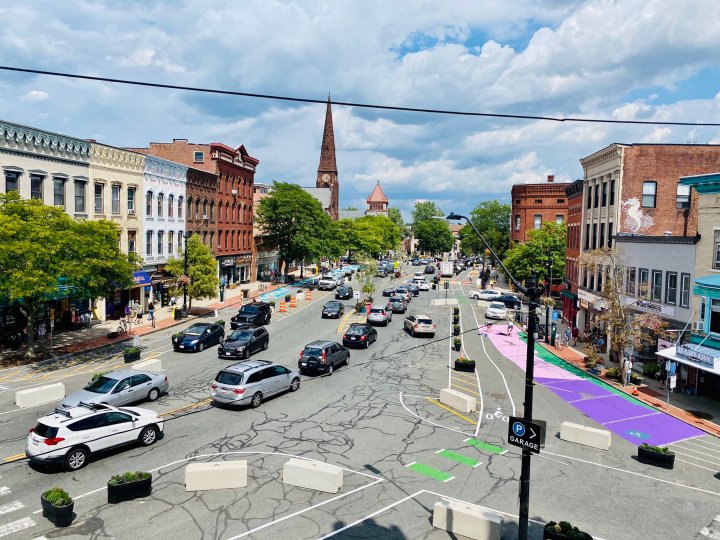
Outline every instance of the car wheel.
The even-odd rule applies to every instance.
[[[139,436],[139,442],[141,446],[149,446],[153,444],[157,441],[158,435],[158,429],[154,426],[146,426],[141,432]]]
[[[366,340],[365,344],[365,348],[368,349],[370,345],[370,340],[368,340],[370,339]]]
[[[259,407],[262,402],[262,395],[260,392],[256,392],[253,396],[251,400],[251,408],[255,408]]]
[[[204,350],[204,343],[200,342],[198,345],[198,351],[201,352]]]
[[[299,378],[294,378],[291,383],[290,388],[289,388],[291,392],[294,392],[298,390],[300,386],[300,382]]]
[[[271,318],[270,314],[268,314],[265,319],[265,323],[266,325],[270,323]]]
[[[262,347],[263,350],[267,350],[269,346],[269,337],[264,343]]]
[[[349,364],[350,355],[348,354],[345,359],[344,361],[344,365],[346,366],[350,365]]]
[[[84,448],[72,448],[67,454],[65,458],[65,466],[66,470],[71,471],[75,471],[80,469],[86,465],[89,455],[89,451]]]
[[[250,357],[250,348],[249,346],[244,350],[243,355],[243,359],[249,359]]]
[[[334,368],[332,364],[331,363],[328,367],[326,372],[328,376],[332,376],[333,372],[334,372]]]
[[[160,396],[160,392],[158,388],[152,388],[149,392],[147,396],[147,399],[152,402],[152,401],[156,401],[159,397]]]

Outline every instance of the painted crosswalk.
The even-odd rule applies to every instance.
[[[418,462],[414,462],[406,466],[406,468],[424,476],[443,482],[448,482],[455,478],[453,474],[442,469],[443,465],[433,466]],[[457,464],[473,468],[479,467],[483,462],[462,452],[448,449],[442,449],[435,452],[435,455],[446,460],[445,463],[449,466],[451,461]],[[464,441],[468,446],[467,450],[470,454],[474,450],[478,450],[492,454],[499,455],[506,453],[506,450],[498,446],[472,438],[469,438]]]
[[[482,462],[475,459],[453,451],[445,449],[443,449],[436,452],[440,456],[474,468],[482,464]]]
[[[0,525],[0,537],[4,537],[9,535],[14,534],[22,530],[27,529],[36,525],[35,521],[28,517],[17,520],[4,525]]]
[[[440,481],[443,482],[448,482],[454,478],[453,474],[416,462],[414,462],[406,466],[409,469],[421,474]]]

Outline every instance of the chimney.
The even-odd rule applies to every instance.
[[[549,183],[553,183],[554,181],[554,175],[548,175],[547,178],[547,182]]]

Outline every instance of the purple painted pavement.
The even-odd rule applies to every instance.
[[[599,424],[635,445],[645,442],[652,445],[663,446],[673,442],[704,435],[704,432],[661,411],[651,408],[640,402],[612,391],[606,384],[593,382],[546,361],[535,355],[535,381],[545,386],[562,399]],[[506,330],[501,326],[495,326],[495,332],[488,336],[491,342],[501,354],[524,370],[525,366],[526,345],[515,332],[511,337],[498,333]]]

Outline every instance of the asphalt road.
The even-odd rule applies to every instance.
[[[215,347],[192,355],[172,352],[168,330],[142,339],[143,358],[160,357],[170,381],[170,393],[156,402],[139,404],[165,414],[165,436],[151,448],[125,448],[100,457],[76,473],[31,468],[22,458],[28,429],[56,404],[18,411],[12,402],[15,389],[61,380],[70,392],[86,384],[92,373],[123,363],[116,356],[43,373],[0,372],[0,459],[0,538],[136,538],[140,537],[209,538],[452,538],[431,525],[432,505],[443,496],[482,505],[506,514],[506,538],[517,538],[517,501],[521,451],[507,444],[508,417],[523,412],[524,371],[474,330],[484,322],[484,308],[466,300],[467,287],[456,281],[449,292],[461,308],[464,353],[477,361],[477,374],[457,373],[447,367],[458,354],[451,350],[451,306],[430,305],[432,300],[445,298],[444,290],[423,292],[410,303],[409,312],[428,312],[439,325],[435,338],[413,338],[402,331],[403,317],[396,314],[388,328],[378,327],[379,340],[367,350],[352,350],[350,364],[329,376],[303,377],[300,390],[270,399],[256,409],[217,408],[209,400],[209,386],[218,370],[231,361],[217,359]],[[541,538],[541,522],[567,520],[601,539],[691,538],[719,512],[720,486],[715,476],[720,466],[720,440],[707,436],[676,443],[690,456],[669,471],[637,463],[635,445],[616,435],[607,453],[559,440],[557,433],[563,420],[597,426],[593,420],[545,386],[536,385],[533,416],[548,421],[546,448],[532,460],[531,538]],[[320,320],[320,309],[332,295],[315,291],[313,301],[283,315],[274,313],[269,350],[254,355],[295,369],[300,348],[314,339],[337,339],[355,316],[351,314],[340,320]],[[247,459],[249,480],[247,489],[192,492],[184,491],[184,466],[190,461]],[[338,494],[327,494],[284,485],[278,480],[284,462],[294,455],[344,467],[344,485]],[[107,503],[105,485],[111,475],[128,470],[153,471],[153,494],[148,498],[112,505]],[[76,498],[74,525],[64,530],[55,529],[39,512],[39,493],[58,484]],[[448,409],[438,402],[439,389],[449,386],[478,398],[477,410],[465,415]],[[388,277],[378,281],[380,288],[391,283]]]

